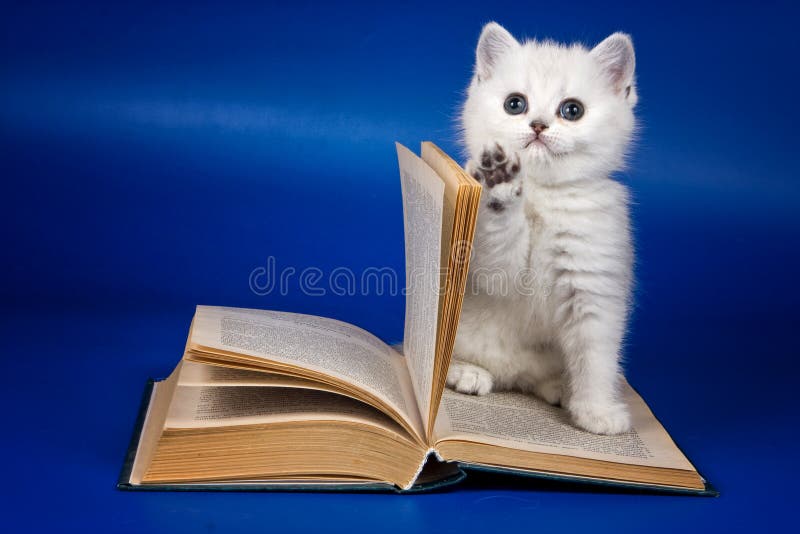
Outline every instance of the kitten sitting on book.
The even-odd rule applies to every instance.
[[[520,43],[500,25],[491,22],[484,27],[477,48],[475,70],[463,111],[463,132],[470,159],[465,169],[482,183],[484,189],[476,231],[470,274],[447,384],[458,392],[482,395],[492,391],[514,389],[532,393],[548,402],[565,406],[576,426],[595,433],[612,434],[628,431],[630,423],[629,411],[619,396],[621,343],[629,307],[633,259],[628,212],[628,190],[609,176],[621,167],[634,127],[633,108],[637,99],[634,83],[634,50],[629,36],[616,32],[590,51],[582,46],[532,41]]]

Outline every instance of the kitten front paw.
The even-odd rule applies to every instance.
[[[630,416],[627,407],[621,403],[597,403],[575,402],[569,404],[568,410],[575,425],[592,433],[610,435],[627,432],[631,427]]]
[[[479,366],[453,361],[450,366],[447,377],[447,386],[461,393],[479,395],[485,395],[491,391],[493,384],[493,377],[488,371]]]
[[[498,212],[502,211],[508,206],[518,200],[522,195],[521,169],[519,157],[515,154],[509,155],[498,143],[493,146],[483,150],[478,162],[471,162],[468,170],[473,177],[483,185],[488,199],[487,206],[494,211]]]

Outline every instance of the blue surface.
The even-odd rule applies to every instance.
[[[4,418],[2,508],[12,530],[171,532],[271,530],[450,532],[509,527],[631,531],[762,530],[795,521],[798,434],[796,408],[799,203],[797,8],[785,3],[551,4],[516,2],[446,5],[269,5],[55,4],[6,2],[0,22],[0,224],[4,254],[0,282]],[[432,495],[165,494],[119,492],[113,489],[146,378],[166,375],[180,356],[193,306],[198,303],[283,309],[332,316],[359,324],[392,342],[402,336],[402,295],[303,295],[293,281],[286,294],[257,295],[248,288],[249,274],[273,256],[279,267],[349,268],[358,274],[368,267],[403,268],[400,192],[393,143],[433,139],[450,153],[459,152],[453,127],[480,26],[492,18],[519,34],[595,42],[619,28],[635,36],[642,130],[629,171],[619,177],[632,187],[638,254],[636,308],[626,351],[628,375],[699,469],[723,492],[719,499],[644,495],[482,478],[457,491]]]

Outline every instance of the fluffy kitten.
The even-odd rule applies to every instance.
[[[516,389],[536,394],[547,402],[564,406],[577,426],[594,433],[611,434],[628,431],[630,424],[628,409],[618,396],[620,351],[629,305],[632,271],[632,253],[626,188],[608,177],[621,166],[634,128],[634,50],[628,35],[615,33],[591,50],[581,46],[532,41],[521,44],[496,22],[485,25],[477,47],[475,71],[463,112],[463,130],[470,159],[466,169],[484,185],[468,285],[447,383],[459,392],[482,395],[494,390]]]

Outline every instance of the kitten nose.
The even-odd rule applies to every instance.
[[[534,132],[538,135],[543,131],[548,128],[548,125],[540,121],[536,120],[530,123],[530,125]]]

